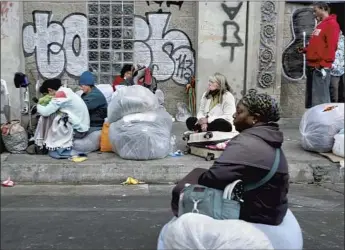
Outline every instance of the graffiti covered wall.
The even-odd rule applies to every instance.
[[[159,82],[159,88],[162,89],[169,101],[166,106],[169,113],[176,113],[176,104],[179,102],[186,102],[187,97],[185,91],[185,86],[189,81],[190,77],[195,74],[195,60],[196,32],[196,2],[180,1],[175,2],[169,1],[135,1],[135,40],[135,62],[153,66],[153,74]]]
[[[186,102],[185,86],[195,73],[195,53],[193,45],[196,31],[195,10],[195,3],[189,2],[163,2],[159,1],[137,2],[126,1],[121,3],[117,1],[109,3],[91,2],[77,2],[72,5],[67,2],[58,3],[48,2],[41,4],[37,2],[24,2],[24,18],[22,47],[26,60],[26,71],[30,78],[43,79],[59,77],[69,86],[76,88],[78,78],[82,72],[90,68],[95,72],[99,83],[111,83],[115,75],[119,74],[123,64],[141,64],[153,67],[153,75],[159,83],[159,87],[166,94],[167,108],[170,113],[176,114],[176,103],[180,101]]]

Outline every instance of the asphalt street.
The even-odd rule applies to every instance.
[[[12,188],[1,188],[1,249],[7,250],[14,249],[156,249],[156,243],[160,228],[172,217],[169,208],[171,186],[152,186],[144,185],[139,187],[91,186],[16,186]],[[298,219],[303,231],[304,241],[304,249],[344,249],[344,195],[339,193],[315,186],[295,185],[290,188],[290,208]]]

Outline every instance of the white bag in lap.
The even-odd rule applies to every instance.
[[[158,111],[134,114],[128,115],[124,117],[116,122],[110,124],[109,131],[109,136],[114,152],[118,154],[122,158],[136,160],[147,160],[164,158],[169,154],[170,146],[170,138],[172,126],[172,121],[170,116],[165,110],[160,110]]]
[[[344,126],[344,103],[331,103],[329,104],[321,104],[314,107],[306,111],[302,118],[300,125],[300,132],[302,136],[301,140],[302,146],[305,150],[317,152],[327,152],[331,151],[334,143],[334,137]],[[327,107],[331,107],[334,106],[336,107],[328,111],[324,111]]]
[[[303,241],[301,229],[296,219],[289,209],[283,221],[279,226],[274,226],[247,222],[242,220],[216,220],[210,217],[204,215],[193,213],[187,213],[178,218],[175,218],[163,227],[159,236],[158,243],[158,250],[181,249],[225,249],[277,249],[281,250],[286,249],[303,250]]]
[[[159,107],[158,98],[148,89],[142,86],[138,85],[132,85],[134,86],[123,87],[116,90],[108,107],[108,120],[110,124],[119,120],[125,116],[130,114],[139,113],[157,110]]]

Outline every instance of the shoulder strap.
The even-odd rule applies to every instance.
[[[249,184],[244,187],[245,191],[248,191],[253,190],[258,188],[266,183],[273,177],[277,170],[280,162],[280,148],[277,148],[275,154],[275,159],[273,165],[268,174],[264,177],[258,182],[253,184]]]

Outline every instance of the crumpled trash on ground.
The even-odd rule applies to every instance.
[[[13,187],[14,185],[14,183],[10,178],[9,176],[8,179],[2,182],[2,186],[7,187]]]
[[[184,155],[182,151],[180,150],[178,150],[172,153],[169,153],[169,156],[173,157],[177,157],[182,156]]]
[[[145,182],[142,182],[137,179],[136,179],[132,177],[128,177],[125,182],[120,183],[123,185],[132,185],[145,184]]]
[[[88,159],[86,156],[74,155],[76,156],[73,156],[69,159],[72,161],[78,163],[85,161]]]

